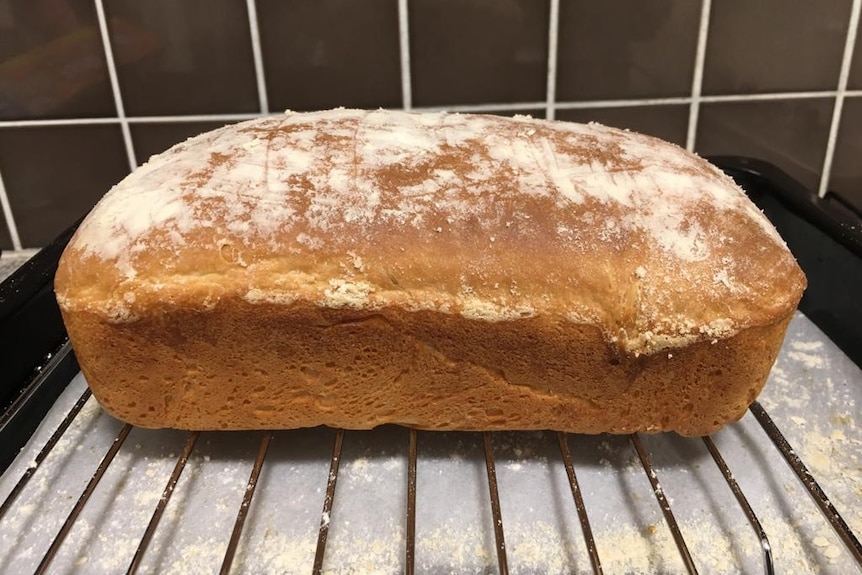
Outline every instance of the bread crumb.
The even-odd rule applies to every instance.
[[[353,266],[357,271],[364,272],[365,270],[365,265],[361,257],[356,254],[355,252],[349,251],[347,255],[351,257]]]
[[[367,303],[370,294],[373,290],[372,286],[366,282],[352,282],[344,280],[330,280],[329,285],[330,287],[324,291],[324,297],[323,304],[329,307],[337,308],[348,307],[357,308],[361,307]]]

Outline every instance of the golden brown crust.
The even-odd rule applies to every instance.
[[[106,409],[120,419],[139,426],[190,429],[274,429],[327,425],[361,430],[390,422],[421,428],[466,430],[553,429],[585,433],[673,430],[686,435],[705,435],[742,416],[761,388],[774,361],[790,317],[711,343],[706,341],[663,353],[637,357],[618,354],[595,327],[534,319],[487,323],[434,312],[380,310],[372,315],[350,310],[330,310],[308,305],[254,305],[238,301],[207,314],[165,308],[134,324],[111,324],[92,314],[74,314],[67,319],[70,332],[78,334],[78,359],[95,395]]]
[[[482,116],[340,110],[257,120],[202,135],[155,158],[112,190],[85,220],[61,260],[55,287],[71,338],[96,397],[121,418],[141,425],[198,428],[291,427],[324,424],[363,428],[387,422],[446,429],[552,428],[583,432],[673,429],[686,434],[703,433],[739,416],[761,387],[805,284],[805,277],[769,223],[728,178],[704,161],[656,139],[602,127]]]

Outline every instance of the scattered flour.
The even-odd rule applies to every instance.
[[[803,364],[805,367],[810,369],[815,368],[819,368],[824,366],[824,358],[818,355],[814,355],[798,351],[789,351],[787,356],[792,359]]]

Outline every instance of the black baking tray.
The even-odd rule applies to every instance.
[[[859,217],[818,197],[788,175],[769,163],[745,157],[715,157],[709,159],[736,180],[778,229],[808,277],[808,288],[800,304],[800,310],[817,325],[858,365],[862,366],[862,232]],[[66,334],[53,292],[53,281],[60,255],[77,227],[78,221],[0,285],[0,359],[3,375],[0,385],[0,471],[5,470],[23,446],[55,400],[79,370],[73,353],[68,350]]]
[[[817,196],[791,177],[768,162],[742,157],[713,157],[711,161],[735,179],[773,223],[806,274],[808,286],[798,308],[811,320],[858,365],[862,368],[862,219],[850,210]]]

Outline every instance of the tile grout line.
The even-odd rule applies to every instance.
[[[137,161],[131,136],[130,128],[126,116],[120,90],[115,60],[103,4],[103,0],[94,0],[97,13],[98,24],[101,36],[115,105],[117,113],[117,119],[120,124],[127,155],[130,171],[137,169]]]
[[[269,112],[265,114],[257,113],[216,114],[181,115],[173,116],[148,116],[130,117],[126,119],[131,123],[160,123],[183,122],[190,122],[223,121],[234,121],[258,118],[264,116],[276,116],[281,115],[281,112]]]
[[[404,110],[409,111],[413,109],[412,96],[412,85],[409,35],[408,0],[398,0],[398,22],[400,63],[402,96],[402,106]]]
[[[3,180],[1,173],[0,175],[0,204],[11,239],[14,252],[23,250],[17,227]]]
[[[555,120],[555,109],[558,57],[559,22],[560,0],[550,0],[550,6],[548,40],[548,59],[546,93],[546,119],[551,120]]]
[[[163,123],[222,121],[237,121],[261,117],[260,113],[242,113],[238,114],[181,115],[163,116],[151,116],[125,117],[125,121],[130,124]],[[92,117],[90,118],[69,118],[53,119],[0,121],[0,128],[40,127],[59,126],[92,125],[118,124],[122,121],[116,117]]]
[[[711,0],[703,0],[698,35],[693,76],[687,135],[686,140],[686,149],[694,153],[699,117],[699,110],[702,100],[702,92],[703,76],[711,10]]]
[[[259,25],[256,7],[256,0],[247,0],[247,11],[248,15],[255,73],[259,102],[259,107],[262,114],[269,114],[269,106],[267,89],[264,71]]]
[[[89,118],[67,118],[45,119],[19,120],[8,120],[4,121],[0,120],[0,128],[16,128],[39,127],[69,126],[84,125],[102,125],[117,124],[120,122],[119,118],[113,117],[91,117]]]
[[[786,92],[753,94],[709,95],[701,95],[699,99],[701,103],[744,102],[755,101],[790,100],[795,99],[827,98],[836,96],[837,92],[833,90],[825,90],[822,91]]]
[[[69,118],[22,120],[0,120],[0,128],[119,124],[122,120],[130,124],[194,122],[227,122],[253,119],[265,115],[274,116],[279,114],[270,112],[269,114],[251,113],[151,116],[127,116],[122,119],[115,117]],[[554,109],[570,109],[615,108],[666,105],[690,105],[693,98],[686,96],[681,97],[654,98],[623,100],[606,100],[554,102]],[[710,95],[700,97],[700,103],[711,103],[829,98],[836,97],[837,91],[821,91],[749,94]],[[436,111],[447,110],[464,112],[473,111],[513,111],[545,108],[546,101],[531,102],[474,104],[450,106],[420,106],[410,108],[417,111]],[[862,90],[847,90],[844,94],[845,98],[862,97]]]
[[[0,256],[0,262],[5,259],[10,258],[22,258],[29,259],[36,255],[42,248],[22,248],[20,249],[16,249],[4,251]]]
[[[520,111],[541,109],[545,109],[546,105],[546,101],[534,101],[534,102],[474,104],[460,105],[432,106],[420,106],[412,108],[414,111],[427,112],[431,112],[446,111],[460,113],[484,113],[496,111]]]
[[[862,11],[862,0],[853,0],[850,18],[841,65],[838,83],[830,126],[818,190],[819,197],[825,196],[831,177],[832,167],[843,108],[844,99],[846,94],[853,54],[856,42],[860,17],[860,11]]]

